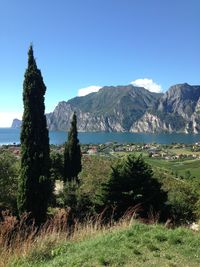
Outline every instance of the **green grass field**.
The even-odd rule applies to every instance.
[[[188,171],[190,172],[192,177],[194,176],[195,177],[200,178],[200,159],[185,159],[173,160],[169,160],[153,158],[148,157],[148,154],[145,152],[134,152],[135,155],[138,156],[141,154],[142,154],[146,161],[154,167],[163,168],[171,172],[179,174],[177,175],[185,177],[186,172]],[[121,157],[122,157],[128,154],[128,152],[118,152],[117,155]],[[183,149],[180,150],[178,154],[187,154],[187,151]],[[170,150],[171,154],[173,151],[175,154],[175,150]],[[179,149],[176,149],[176,153],[177,151]]]
[[[192,232],[191,230],[184,228],[168,229],[160,225],[146,225],[139,223],[134,223],[130,226],[122,227],[121,228],[107,229],[107,231],[99,232],[95,235],[76,241],[70,241],[63,243],[56,247],[46,247],[46,249],[38,250],[37,249],[30,251],[29,255],[24,258],[19,259],[8,266],[22,266],[26,267],[30,266],[37,267],[55,267],[59,266],[76,267],[96,267],[101,266],[122,267],[149,267],[154,266],[159,267],[163,267],[167,266],[172,267],[195,267],[200,266],[200,234]]]
[[[188,171],[192,174],[190,175],[199,178],[200,178],[200,159],[182,160],[167,160],[148,158],[146,156],[145,160],[153,166],[161,168],[164,168],[168,170],[178,174],[180,176],[186,177],[185,176],[186,172]]]
[[[185,155],[183,154],[191,155],[195,155],[200,156],[200,152],[191,151],[190,149],[184,148],[173,148],[169,150],[170,152],[178,155],[182,154]]]

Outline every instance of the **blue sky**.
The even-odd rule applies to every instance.
[[[23,110],[22,97],[22,87],[24,75],[27,64],[27,51],[30,43],[33,42],[35,55],[38,66],[41,70],[47,87],[46,98],[46,112],[52,111],[59,101],[66,100],[78,95],[79,89],[91,86],[118,85],[126,85],[138,79],[151,79],[165,91],[173,84],[185,82],[192,84],[200,84],[200,0],[80,0],[41,0],[28,1],[22,0],[0,0],[0,127],[9,126],[13,117],[18,117]]]

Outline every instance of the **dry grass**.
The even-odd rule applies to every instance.
[[[104,214],[106,211],[106,209],[100,214],[94,217],[85,219],[85,222],[79,223],[80,222],[75,223],[75,225],[72,233],[70,234],[69,239],[72,241],[76,241],[83,240],[87,238],[89,238],[94,235],[96,236],[99,234],[101,235],[105,233],[107,234],[109,232],[113,232],[120,229],[121,228],[125,229],[132,225],[133,221],[134,220],[136,216],[136,211],[138,210],[137,206],[132,208],[128,209],[121,219],[120,220],[116,222],[113,218],[114,217],[112,215],[109,221],[109,222],[104,223]],[[114,216],[114,208],[113,210],[113,214]]]
[[[112,218],[109,222],[105,224],[103,219],[105,211],[96,217],[88,218],[84,222],[74,221],[73,226],[69,226],[69,219],[70,211],[62,209],[57,210],[52,218],[39,228],[35,225],[34,221],[27,223],[28,214],[24,214],[19,220],[7,212],[2,213],[3,219],[0,223],[0,267],[8,266],[10,261],[19,258],[24,258],[33,254],[32,256],[39,255],[44,255],[50,251],[55,247],[67,241],[77,241],[89,238],[94,235],[102,234],[117,230],[123,227],[123,229],[130,226],[136,213],[136,207],[128,210],[121,220],[116,223]]]
[[[18,219],[7,212],[3,212],[3,219],[0,223],[0,259],[1,257],[0,267],[6,266],[9,262],[11,258],[20,256],[25,257],[29,252],[29,251],[36,247],[40,249],[47,246],[51,247],[58,242],[66,240],[66,239],[69,234],[67,230],[68,212],[64,210],[60,210],[55,213],[55,215],[44,224],[40,228],[35,225],[34,221],[30,222],[27,225],[28,214],[25,214]]]

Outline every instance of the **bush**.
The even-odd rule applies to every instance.
[[[106,183],[108,181],[111,170],[111,166],[115,160],[110,158],[101,156],[86,156],[82,158],[82,161],[83,167],[79,176],[80,182],[80,188],[81,194],[86,195],[87,195],[95,209],[98,210],[98,207],[104,205],[103,196],[104,192],[103,191],[102,184]]]
[[[53,181],[57,180],[61,180],[61,181],[63,180],[64,170],[64,156],[60,153],[56,151],[52,151],[50,154],[51,163],[51,167],[50,171],[51,173],[51,177]]]
[[[19,168],[19,162],[18,162],[16,157],[9,152],[4,152],[0,154],[0,210],[4,210],[8,209],[9,210],[13,213],[17,213],[17,199],[16,201],[17,193],[17,183]]]
[[[197,219],[200,214],[199,204],[198,201],[200,198],[199,190],[200,186],[199,179],[191,177],[186,179],[178,178],[166,171],[157,170],[157,174],[164,190],[168,191],[168,199],[167,203],[170,209],[170,216],[175,223],[184,223],[191,222]]]
[[[78,219],[80,220],[85,218],[88,214],[94,213],[92,206],[93,208],[93,206],[88,195],[81,191],[80,188],[79,184],[76,180],[72,180],[65,183],[63,191],[59,193],[58,197],[57,198],[58,205],[63,208],[68,209],[70,212],[71,217],[70,218],[71,220]]]
[[[181,182],[169,190],[168,197],[168,203],[170,206],[171,214],[175,222],[180,223],[191,222],[195,220],[196,218],[195,210],[196,208],[196,204],[198,200],[198,195],[189,183],[182,182],[181,184]]]
[[[128,208],[136,206],[140,206],[139,215],[143,217],[147,217],[153,210],[154,214],[159,213],[163,214],[166,207],[165,203],[167,200],[167,193],[161,189],[161,184],[154,178],[153,173],[151,166],[147,164],[141,156],[137,157],[133,155],[130,155],[124,160],[119,161],[116,165],[112,167],[112,171],[108,183],[104,185],[105,195],[105,203],[116,208],[116,213],[118,217],[122,216]]]

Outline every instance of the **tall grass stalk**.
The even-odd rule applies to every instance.
[[[98,216],[85,218],[84,222],[74,221],[71,227],[69,224],[70,211],[62,209],[57,210],[53,217],[47,220],[41,227],[37,227],[33,221],[31,222],[28,220],[29,214],[24,214],[18,219],[7,212],[3,212],[2,217],[3,218],[0,224],[0,267],[8,266],[10,261],[20,258],[26,257],[32,253],[35,255],[37,254],[44,255],[49,252],[55,247],[67,241],[67,240],[72,242],[82,240],[91,237],[91,236],[105,233],[109,231],[114,231],[122,227],[125,228],[130,226],[133,222],[136,212],[135,208],[133,208],[128,210],[120,220],[116,222],[111,218],[109,222],[105,223],[104,220],[104,211],[100,214]]]

